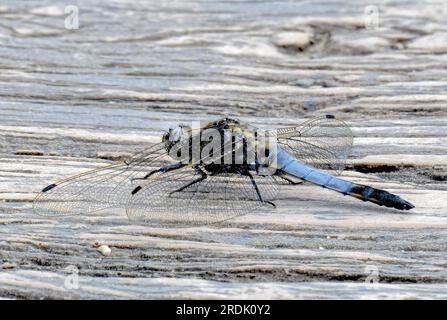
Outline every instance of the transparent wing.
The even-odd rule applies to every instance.
[[[207,177],[192,167],[187,167],[175,171],[159,174],[143,185],[141,190],[131,197],[127,209],[129,219],[149,222],[166,227],[172,225],[204,225],[219,222],[243,215],[265,206],[272,206],[266,202],[273,200],[278,192],[278,185],[271,175],[260,176],[255,172],[251,172],[252,180],[249,175],[221,172],[213,174],[206,172]]]
[[[273,178],[269,174],[260,175],[255,172],[250,175],[243,175],[231,173],[217,172],[210,173],[206,180],[196,181],[202,174],[197,171],[197,164],[172,171],[162,173],[158,172],[147,178],[147,174],[157,169],[174,163],[165,150],[164,144],[157,144],[136,156],[130,161],[126,163],[113,165],[89,171],[60,181],[45,188],[35,199],[34,206],[36,213],[48,216],[56,216],[88,213],[112,207],[125,207],[130,219],[134,219],[154,222],[161,221],[165,226],[172,222],[176,223],[184,221],[188,224],[205,224],[225,220],[251,211],[264,205],[268,201],[274,198],[278,191],[278,186]],[[200,162],[215,160],[211,158],[200,158]],[[142,190],[135,193],[137,186]]]
[[[112,207],[124,206],[127,202],[136,183],[133,179],[143,177],[150,171],[172,161],[167,155],[163,143],[159,143],[137,154],[131,159],[125,163],[115,164],[92,170],[64,179],[46,187],[36,196],[33,206],[35,212],[40,215],[53,216],[84,214]]]
[[[126,208],[127,216],[132,220],[148,221],[158,225],[167,226],[172,225],[203,225],[222,221],[245,214],[266,205],[268,201],[273,200],[279,191],[279,187],[270,172],[260,168],[249,171],[245,170],[234,170],[235,166],[231,164],[219,166],[213,170],[207,171],[205,163],[212,163],[227,152],[232,152],[233,147],[237,148],[239,142],[244,141],[246,136],[241,134],[223,145],[221,151],[209,156],[201,156],[199,161],[181,169],[152,176],[140,186],[138,192],[134,192]]]
[[[269,131],[269,135],[276,136],[280,146],[300,160],[317,168],[335,170],[339,173],[343,171],[348,157],[351,151],[353,140],[353,134],[349,127],[342,121],[329,116],[315,118],[305,122],[298,126],[282,128]]]

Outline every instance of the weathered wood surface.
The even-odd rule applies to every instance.
[[[0,4],[0,297],[10,298],[447,298],[447,187],[446,182],[447,162],[447,76],[446,5],[441,1],[405,1],[379,4],[379,29],[364,29],[364,9],[368,2],[231,2],[227,3],[192,1],[171,2],[151,1],[76,1],[80,11],[80,30],[64,29],[64,3],[49,1],[7,1]],[[404,213],[367,204],[309,185],[284,187],[274,211],[248,215],[212,227],[168,229],[130,223],[123,212],[110,210],[92,215],[51,220],[34,215],[30,201],[42,187],[61,178],[111,161],[100,159],[108,152],[132,152],[159,140],[162,130],[180,121],[212,119],[228,114],[266,128],[301,122],[305,118],[327,113],[337,114],[352,126],[355,136],[353,154],[344,177],[395,192],[416,205],[416,209]],[[79,270],[79,289],[66,284],[73,266]],[[104,256],[95,248],[98,242],[112,248],[110,256]],[[371,286],[363,282],[377,270],[379,283]]]

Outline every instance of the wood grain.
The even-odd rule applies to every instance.
[[[442,1],[399,1],[379,3],[379,28],[365,29],[364,1],[312,1],[220,2],[102,1],[89,2],[77,1],[80,13],[80,30],[64,29],[64,4],[47,1],[8,1],[0,7],[0,297],[11,298],[285,298],[447,298],[447,155],[447,75],[445,6]],[[196,228],[163,228],[129,222],[124,212],[110,210],[91,215],[49,219],[33,214],[31,200],[41,188],[60,178],[111,162],[159,141],[163,130],[179,122],[215,119],[226,114],[268,129],[298,123],[310,117],[330,113],[347,121],[355,135],[353,152],[343,177],[397,193],[417,207],[404,213],[368,204],[309,185],[283,187],[275,209],[248,215],[218,225]],[[74,267],[79,275],[79,289],[66,286]],[[112,255],[104,257],[97,249],[98,244],[109,245]],[[378,273],[378,284],[364,284],[375,269]]]

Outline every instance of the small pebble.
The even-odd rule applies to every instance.
[[[305,50],[309,46],[313,44],[312,40],[313,36],[312,34],[304,32],[286,32],[280,33],[275,35],[272,40],[275,45],[279,47],[286,48],[295,49],[301,51]]]
[[[110,256],[111,252],[111,250],[109,246],[105,245],[102,245],[97,248],[97,250],[104,256]]]
[[[3,263],[0,267],[0,269],[12,269],[16,268],[17,265],[15,263],[11,263],[7,262],[5,263]]]

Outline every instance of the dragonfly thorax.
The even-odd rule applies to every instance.
[[[180,125],[172,128],[164,135],[162,140],[169,155],[173,160],[194,165],[206,165],[213,163],[218,166],[212,166],[213,170],[222,165],[221,169],[227,172],[239,167],[249,167],[265,164],[272,145],[268,139],[262,138],[262,134],[266,131],[256,131],[256,128],[242,123],[237,120],[228,118],[224,118],[217,121],[211,122],[199,127]],[[228,165],[236,167],[232,168],[227,168]]]

